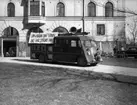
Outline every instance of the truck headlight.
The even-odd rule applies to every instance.
[[[87,55],[91,55],[91,54],[90,50],[87,50]]]

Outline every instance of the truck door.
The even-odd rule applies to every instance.
[[[65,54],[64,53],[66,52],[64,52],[66,48],[67,49],[66,47],[65,49],[64,41],[64,39],[60,39],[56,38],[54,41],[53,55],[53,60],[56,61],[64,61],[65,58],[66,60]]]
[[[70,40],[69,41],[69,45],[68,50],[66,56],[68,61],[71,62],[77,62],[78,55],[79,57],[81,53],[81,47],[79,43],[80,40],[76,39],[72,39]]]

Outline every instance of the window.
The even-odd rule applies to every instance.
[[[71,40],[71,47],[77,47],[77,41],[75,40]]]
[[[96,46],[94,42],[91,40],[84,40],[80,42],[83,43],[81,44],[88,48],[95,46]]]
[[[53,47],[52,46],[48,46],[48,50],[49,52],[53,52]]]
[[[45,2],[42,2],[42,8],[41,6],[42,11],[41,9],[42,14],[41,12],[42,16],[45,16]]]
[[[59,2],[57,5],[57,16],[65,16],[65,7],[63,3]]]
[[[18,32],[14,27],[8,26],[10,27],[7,27],[4,31],[4,36],[9,37],[15,37],[20,34]]]
[[[91,45],[91,41],[90,40],[86,40],[85,43],[85,44],[86,47],[90,47]]]
[[[46,46],[42,45],[41,46],[41,51],[46,51]]]
[[[15,17],[15,5],[13,3],[9,3],[7,9],[8,9],[7,14],[8,12],[8,17]]]
[[[39,16],[39,8],[40,2],[38,1],[30,1],[30,16]]]
[[[105,35],[105,25],[103,24],[98,24],[97,27],[97,35]]]
[[[111,2],[107,2],[105,6],[105,16],[108,17],[113,17],[113,4]]]
[[[88,16],[93,17],[97,16],[96,15],[96,5],[92,2],[91,1],[88,5]]]
[[[55,39],[55,45],[56,47],[60,47],[60,46],[64,45],[64,40],[62,39]]]

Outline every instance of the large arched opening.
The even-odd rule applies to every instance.
[[[19,40],[18,42],[19,33],[16,28],[10,26],[6,28],[5,28],[3,32],[3,34],[1,38],[1,56],[6,57],[14,57],[18,56],[18,44]]]

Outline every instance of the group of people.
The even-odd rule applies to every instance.
[[[97,48],[96,51],[95,55],[94,55],[96,60],[100,62],[104,61],[103,60],[101,56],[101,52],[99,48]]]
[[[95,48],[91,47],[90,50],[93,60],[94,59],[99,62],[102,62],[103,60],[101,56],[101,50],[99,48],[93,49]]]
[[[11,47],[12,48],[8,48],[10,49],[6,52],[5,50],[4,55],[6,57],[15,57],[16,55],[15,49]]]
[[[116,54],[122,55],[120,56],[124,58],[125,56],[125,50],[124,46],[121,46],[119,50],[116,45],[113,49],[114,55],[115,56],[116,56],[118,55]],[[120,54],[119,53],[120,51]]]
[[[101,54],[101,50],[98,48],[97,47],[95,53],[92,48],[91,51],[91,52],[96,61],[102,62],[103,60]],[[124,46],[121,46],[119,50],[117,46],[116,46],[113,48],[114,56],[117,56],[118,51],[120,51],[121,58],[122,56],[123,58],[126,57],[125,50]]]

